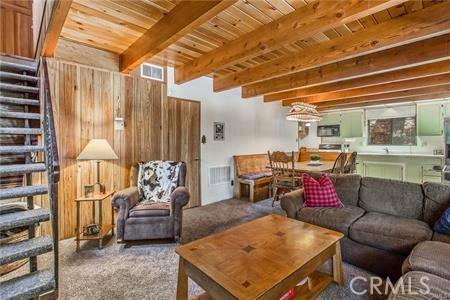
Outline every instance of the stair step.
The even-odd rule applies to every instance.
[[[46,171],[46,167],[44,163],[31,163],[29,164],[9,164],[0,165],[0,175],[13,175],[29,173],[38,172],[42,172]]]
[[[17,80],[28,81],[37,82],[39,79],[39,77],[15,73],[10,72],[0,71],[0,79],[4,80],[5,79],[13,79]]]
[[[20,105],[39,106],[40,104],[39,100],[28,99],[12,97],[0,96],[0,103],[5,104]]]
[[[52,240],[49,236],[43,236],[39,237],[25,240],[15,243],[11,244],[7,244],[0,247],[0,252],[2,253],[0,257],[0,265],[1,265],[24,259],[28,257],[37,256],[49,252],[53,249],[53,245]]]
[[[26,186],[14,188],[0,189],[0,200],[19,198],[38,195],[47,194],[48,190],[48,189],[47,185],[34,185],[32,186]]]
[[[0,128],[0,134],[19,135],[28,135],[26,134],[33,135],[38,135],[42,133],[42,129],[40,128],[33,128],[7,127],[2,127],[4,128]]]
[[[16,112],[0,112],[0,117],[6,118],[25,119],[29,119],[40,120],[40,114],[38,113],[34,113]]]
[[[50,210],[42,208],[37,208],[39,209],[34,209],[26,211],[17,212],[0,215],[0,231],[7,230],[19,227],[33,225],[42,222],[50,220]]]
[[[7,90],[20,93],[39,93],[39,88],[35,87],[20,85],[16,84],[2,83],[4,82],[0,83],[0,90]]]
[[[15,154],[24,153],[39,152],[44,151],[44,146],[42,145],[34,145],[32,146],[0,146],[0,154]]]
[[[0,60],[0,68],[3,69],[9,69],[17,71],[24,71],[31,72],[35,72],[37,71],[36,67],[31,66],[29,65],[17,63],[10,62],[2,60]]]
[[[14,278],[4,282],[0,283],[1,297],[2,300],[23,299],[31,299],[38,296],[53,290],[55,287],[54,273],[50,270],[41,270],[19,277]]]

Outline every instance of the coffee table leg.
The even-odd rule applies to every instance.
[[[178,281],[177,288],[177,292],[176,299],[179,300],[186,300],[188,296],[188,278],[185,272],[184,264],[184,260],[181,256],[179,259]]]
[[[344,278],[342,264],[342,258],[340,242],[338,241],[335,245],[336,249],[335,254],[333,257],[333,278],[335,282],[339,284],[340,287],[344,286]]]

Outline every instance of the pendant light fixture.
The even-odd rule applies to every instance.
[[[314,122],[319,121],[322,119],[320,115],[316,110],[316,106],[311,104],[300,102],[294,102],[290,110],[286,115],[286,119],[290,121],[303,122]]]

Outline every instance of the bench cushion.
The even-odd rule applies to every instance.
[[[422,221],[379,213],[371,212],[360,218],[350,227],[349,234],[350,238],[355,241],[381,249],[407,255],[416,244],[423,241],[430,240],[433,233],[428,224]]]
[[[250,180],[254,180],[266,177],[267,176],[263,173],[250,173],[248,174],[243,174],[239,176],[241,178]]]
[[[305,207],[298,211],[297,215],[297,219],[304,222],[309,223],[330,229],[338,231],[348,236],[348,231],[351,224],[364,215],[364,211],[360,208],[355,206],[348,205],[343,208],[321,207]]]
[[[402,272],[406,273],[410,271],[421,271],[433,274],[444,278],[450,281],[450,244],[434,241],[425,241],[415,246],[403,265]]]

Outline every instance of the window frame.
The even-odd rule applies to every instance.
[[[367,143],[368,146],[417,146],[417,116],[413,116],[409,117],[403,117],[387,118],[367,119],[367,129],[368,133],[367,138],[368,138]],[[408,144],[393,144],[394,134],[393,136],[394,131],[393,120],[396,119],[408,119],[406,118],[410,118],[414,119],[415,128],[414,143]],[[371,128],[370,121],[374,121],[372,120],[389,120],[391,124],[390,140],[391,140],[390,144],[375,144],[371,143]]]

